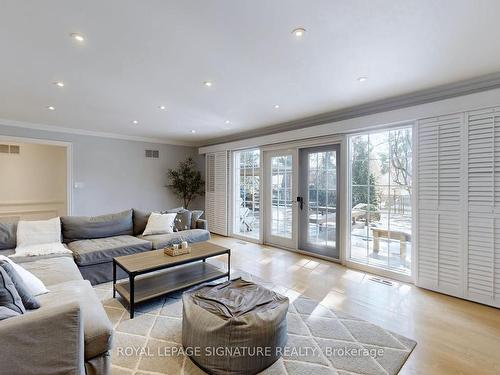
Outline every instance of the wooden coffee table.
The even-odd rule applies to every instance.
[[[135,304],[160,296],[188,288],[204,282],[209,282],[224,277],[230,278],[230,263],[231,249],[208,242],[191,244],[191,253],[174,257],[164,254],[163,250],[155,250],[113,258],[113,299],[117,292],[129,303],[130,319],[134,317]],[[207,263],[205,259],[224,254],[228,254],[228,266],[226,271]],[[124,270],[128,276],[128,281],[116,281],[116,266]]]

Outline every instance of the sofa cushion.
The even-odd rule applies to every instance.
[[[80,306],[83,319],[84,329],[84,353],[85,359],[89,359],[106,352],[111,349],[112,341],[113,329],[112,325],[107,316],[103,306],[89,282],[85,280],[78,280],[76,281],[70,281],[51,286],[49,293],[39,296],[41,307],[37,312],[47,308],[71,302],[77,302]]]
[[[91,217],[79,216],[65,216],[61,217],[62,231],[64,242],[68,243],[74,241],[90,239],[103,238],[122,235],[133,235],[133,230],[132,209],[118,213]]]
[[[206,241],[210,239],[210,234],[208,231],[200,229],[192,229],[183,231],[171,233],[171,234],[152,235],[142,236],[137,236],[140,238],[151,242],[154,249],[161,249],[170,246],[175,243],[178,243],[185,240],[189,243],[194,243],[199,242]]]
[[[147,225],[148,220],[151,213],[150,211],[144,211],[136,209],[133,209],[133,229],[134,235],[141,235],[144,231]]]
[[[69,243],[68,246],[74,255],[75,262],[80,266],[111,262],[113,257],[132,254],[150,250],[152,249],[151,243],[145,240],[131,236],[124,235],[119,236],[97,239],[82,240]]]
[[[0,250],[5,250],[12,249],[16,247],[16,238],[17,226],[17,222],[13,223],[0,223]]]
[[[61,256],[57,257],[51,257],[35,259],[39,257],[29,257],[32,258],[36,258],[28,262],[22,262],[20,265],[42,281],[44,285],[50,289],[52,285],[58,284],[69,281],[82,281],[83,279],[72,257],[70,256]],[[14,262],[19,263],[17,258]]]

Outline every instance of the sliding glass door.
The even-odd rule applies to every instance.
[[[256,240],[260,240],[260,185],[261,179],[260,156],[260,149],[251,150],[237,151],[233,153],[233,200],[233,234],[240,236],[247,237]]]
[[[350,158],[350,244],[348,251],[348,260],[409,275],[411,271],[412,231],[412,130],[410,126],[403,128],[386,130],[357,135],[349,138]]]

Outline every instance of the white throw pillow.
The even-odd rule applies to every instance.
[[[21,266],[15,263],[10,259],[6,256],[0,255],[0,260],[4,260],[10,263],[21,278],[31,293],[35,296],[42,294],[48,293],[49,291],[45,286],[42,281],[35,276],[30,272]]]
[[[17,228],[17,247],[41,244],[57,243],[61,243],[61,227],[60,218],[57,217],[52,219],[40,221],[19,221]]]
[[[173,233],[174,222],[177,215],[177,213],[173,213],[163,214],[153,212],[149,217],[145,230],[143,234],[144,236],[148,235]]]
[[[22,246],[17,246],[15,250],[15,254],[11,255],[12,258],[18,257],[33,256],[38,256],[54,254],[69,254],[73,253],[60,242],[56,242],[54,243],[38,244]]]

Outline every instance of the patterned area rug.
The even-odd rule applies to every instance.
[[[328,375],[369,374],[378,375],[397,374],[416,345],[415,341],[385,330],[378,326],[324,306],[317,302],[281,287],[265,282],[245,272],[235,271],[232,277],[240,277],[257,283],[288,296],[291,302],[288,315],[288,341],[284,356],[260,374],[265,375]],[[180,293],[153,300],[137,306],[135,319],[131,320],[122,300],[111,298],[112,283],[106,283],[95,287],[115,328],[114,349],[112,355],[112,363],[113,375],[179,374],[192,375],[205,374],[182,352],[181,337],[182,313],[182,302]]]

